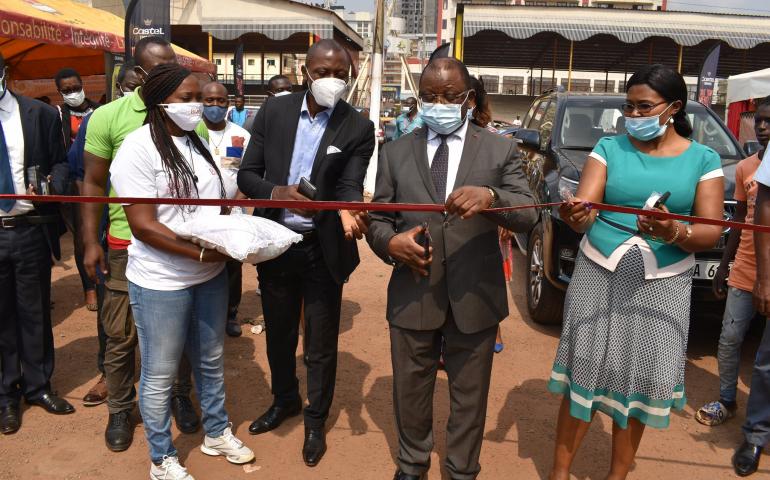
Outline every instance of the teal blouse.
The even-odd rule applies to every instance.
[[[604,198],[604,203],[622,206],[642,208],[653,191],[663,194],[666,190],[671,193],[666,205],[672,213],[691,215],[697,186],[700,181],[721,176],[721,158],[713,149],[693,141],[682,154],[674,157],[653,157],[637,150],[626,135],[601,138],[590,155],[607,166],[607,177]],[[636,231],[637,215],[600,211],[596,220],[587,233],[587,237],[592,246],[608,257],[622,244],[634,236],[630,233],[601,220],[603,218]],[[650,240],[645,238],[656,258],[659,268],[663,268],[685,259],[689,254],[676,246]]]

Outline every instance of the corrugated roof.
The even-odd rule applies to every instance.
[[[601,34],[611,35],[626,43],[639,43],[650,37],[666,37],[683,46],[694,46],[708,40],[720,40],[737,49],[750,49],[760,44],[770,42],[770,23],[767,17],[656,11],[591,8],[525,7],[510,5],[489,5],[465,4],[464,31],[466,37],[488,30],[500,31],[515,39],[526,39],[544,31],[557,33],[570,40],[582,41]]]

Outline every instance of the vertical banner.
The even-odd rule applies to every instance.
[[[697,96],[698,101],[707,107],[711,107],[715,84],[721,45],[717,44],[709,53],[703,63],[698,81]]]
[[[126,41],[126,60],[132,58],[134,45],[141,39],[150,36],[161,36],[169,42],[171,38],[170,17],[170,0],[131,0],[127,8],[125,33]]]
[[[233,67],[235,90],[238,95],[244,95],[244,79],[243,75],[244,51],[244,45],[240,38],[239,38],[234,57]]]

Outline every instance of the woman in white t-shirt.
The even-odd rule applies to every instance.
[[[183,350],[192,364],[206,435],[200,450],[209,455],[223,455],[232,463],[245,463],[254,459],[254,453],[233,435],[225,408],[223,349],[228,295],[227,276],[223,268],[229,258],[215,251],[204,249],[174,234],[173,225],[195,218],[220,215],[223,209],[216,207],[132,204],[123,206],[133,234],[126,274],[129,281],[129,296],[138,334],[142,365],[139,394],[139,404],[152,461],[150,479],[191,480],[192,476],[180,464],[172,442],[170,400],[171,389]],[[201,93],[198,81],[188,70],[176,64],[156,66],[150,73],[142,91],[147,111],[146,124],[126,137],[111,166],[111,181],[118,195],[125,197],[175,198],[225,198],[225,189],[220,172],[203,140],[194,131],[202,115]]]

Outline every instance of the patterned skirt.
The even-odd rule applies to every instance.
[[[684,379],[692,281],[690,271],[665,279],[646,280],[642,254],[637,247],[632,247],[623,257],[614,272],[608,271],[580,253],[577,259],[574,273],[566,295],[563,329],[548,387],[551,392],[569,395],[571,416],[589,423],[593,412],[599,410],[610,416],[621,428],[626,428],[630,417],[652,427],[663,428],[668,427],[671,408],[680,410],[685,406]]]

